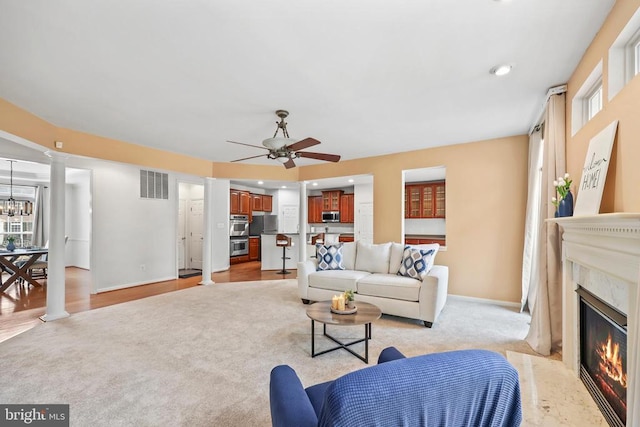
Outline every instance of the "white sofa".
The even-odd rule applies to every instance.
[[[431,259],[431,268],[422,280],[401,276],[397,274],[403,259],[404,244],[390,242],[382,244],[367,244],[360,242],[343,243],[342,250],[344,270],[327,270],[317,271],[318,259],[313,259],[298,263],[297,275],[299,295],[303,302],[330,300],[333,295],[352,289],[356,294],[355,301],[362,301],[374,304],[380,308],[383,313],[398,316],[422,320],[426,327],[431,327],[436,321],[446,302],[448,282],[448,266],[432,265],[435,253]],[[438,244],[429,245],[411,245],[421,249],[434,249],[437,254]]]

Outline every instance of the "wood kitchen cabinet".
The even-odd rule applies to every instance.
[[[230,214],[248,215],[250,222],[251,220],[251,196],[249,192],[240,190],[230,189]]]
[[[339,211],[340,209],[341,195],[342,197],[343,191],[341,190],[335,190],[331,191],[326,191],[322,192],[322,211]]]
[[[447,240],[443,239],[431,238],[406,238],[405,236],[405,244],[412,245],[417,245],[426,244],[437,243],[441,245],[441,246],[445,246]]]
[[[354,194],[342,194],[340,201],[340,223],[354,223]]]
[[[263,196],[259,194],[251,194],[252,207],[252,211],[263,211]]]
[[[352,235],[348,235],[340,234],[339,238],[339,242],[354,242],[354,236]]]
[[[308,224],[317,223],[321,223],[322,221],[323,200],[323,196],[308,196]]]
[[[405,218],[446,218],[445,206],[446,202],[446,189],[444,181],[433,182],[414,184],[407,184],[405,187]]]
[[[260,237],[250,237],[249,240],[249,253],[248,260],[251,261],[255,261],[259,260],[260,256]]]
[[[272,212],[273,206],[272,196],[270,195],[262,195],[262,210],[265,212]]]
[[[230,214],[239,214],[240,212],[240,203],[239,192],[240,191],[231,189],[230,192]]]

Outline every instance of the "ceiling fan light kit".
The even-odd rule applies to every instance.
[[[287,123],[283,120],[290,114],[285,110],[277,110],[276,114],[281,120],[276,122],[277,126],[273,137],[262,140],[263,147],[255,145],[232,141],[226,142],[242,145],[264,149],[268,150],[267,158],[280,162],[288,169],[296,166],[294,160],[301,157],[334,162],[340,161],[340,155],[299,151],[320,144],[320,141],[313,138],[307,138],[297,141],[289,136],[287,129]],[[261,157],[263,155],[259,155],[233,160],[231,162],[236,162]],[[278,137],[278,131],[282,131],[282,136]]]

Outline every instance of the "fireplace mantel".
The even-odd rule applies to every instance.
[[[640,326],[638,311],[638,290],[640,279],[640,213],[613,213],[590,216],[577,216],[551,219],[546,221],[559,224],[562,233],[563,281],[563,342],[562,351],[563,361],[578,377],[580,364],[579,355],[578,312],[579,299],[575,291],[578,288],[581,272],[586,271],[605,277],[610,277],[611,281],[604,281],[604,285],[594,285],[590,291],[626,314],[628,321],[628,352],[632,352],[639,347],[638,343]],[[634,407],[636,383],[640,378],[639,363],[630,363],[627,371],[628,381],[628,396],[627,425],[640,425],[640,408]],[[627,353],[627,360],[632,361],[640,356],[637,354]]]

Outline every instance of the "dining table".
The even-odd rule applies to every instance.
[[[7,288],[20,279],[35,286],[41,286],[38,282],[32,278],[29,272],[30,267],[42,256],[48,254],[48,248],[24,248],[11,251],[0,249],[0,268],[2,272],[10,275],[7,280],[3,282],[0,279],[0,292],[4,292]]]

